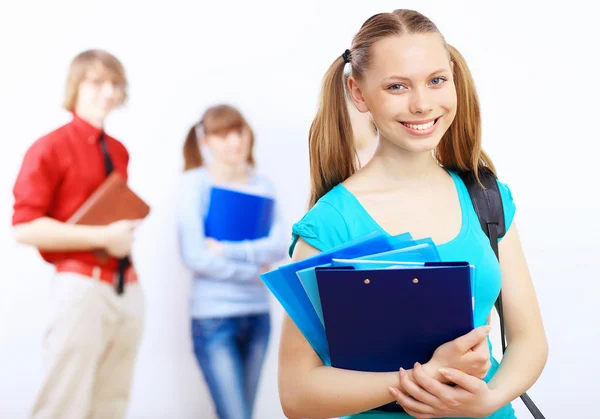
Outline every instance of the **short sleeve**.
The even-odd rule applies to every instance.
[[[516,206],[513,197],[512,193],[508,185],[499,181],[497,181],[500,193],[502,200],[505,219],[506,232],[508,232],[513,222],[516,210]]]
[[[32,145],[25,155],[18,175],[13,188],[14,199],[14,208],[12,220],[13,225],[31,221],[47,215],[49,209],[53,201],[56,188],[60,181],[60,174],[57,165],[57,161],[52,154],[52,150],[46,142],[38,141]]]
[[[341,213],[332,205],[324,201],[319,201],[301,220],[293,225],[292,230],[292,241],[288,253],[291,258],[299,238],[301,238],[311,246],[322,252],[330,249],[338,245],[347,241],[349,237],[349,233],[347,225]]]

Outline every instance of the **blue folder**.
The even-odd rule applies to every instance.
[[[210,193],[210,202],[205,221],[205,236],[221,241],[233,241],[254,240],[268,236],[274,218],[274,200],[271,198],[218,187],[212,187]]]
[[[306,259],[283,266],[260,276],[264,283],[278,301],[321,359],[325,365],[330,365],[329,352],[324,328],[301,283],[296,274],[299,270],[328,263],[335,257],[344,258],[353,258],[374,253],[384,252],[393,249],[403,242],[412,238],[409,233],[393,236],[378,231],[372,233]]]
[[[474,328],[470,274],[472,269],[467,262],[456,262],[452,263],[434,262],[416,268],[355,270],[350,267],[317,268],[316,272],[330,356],[331,365],[339,368],[360,371],[385,372],[397,371],[400,367],[411,369],[415,362],[426,363],[438,346],[465,334]]]

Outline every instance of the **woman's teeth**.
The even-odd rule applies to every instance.
[[[416,125],[402,122],[402,124],[412,129],[417,130],[425,130],[430,128],[434,125],[435,121],[435,120],[430,122],[429,123]]]

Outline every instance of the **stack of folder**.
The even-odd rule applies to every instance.
[[[261,276],[262,280],[303,334],[325,365],[357,371],[388,372],[412,368],[415,362],[427,363],[438,346],[465,334],[473,329],[473,311],[475,302],[473,296],[474,266],[465,261],[442,262],[432,239],[415,240],[407,233],[394,237],[381,232],[375,232],[304,260],[282,266]]]

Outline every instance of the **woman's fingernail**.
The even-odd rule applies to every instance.
[[[398,395],[398,391],[395,388],[391,387],[389,387],[389,390],[391,394],[395,397],[399,396]]]
[[[442,374],[447,377],[449,377],[451,375],[450,371],[444,368],[440,368],[439,371]]]

